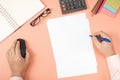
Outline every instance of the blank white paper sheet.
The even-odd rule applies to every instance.
[[[72,77],[75,76],[83,75],[88,74],[97,73],[97,64],[95,54],[92,43],[92,39],[88,36],[91,34],[90,29],[89,21],[88,20],[85,13],[81,13],[83,14],[77,14],[63,17],[51,19],[50,18],[47,22],[48,30],[50,38],[53,51],[54,57],[55,58],[57,74],[58,78]]]

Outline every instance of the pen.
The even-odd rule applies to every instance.
[[[103,5],[104,1],[105,0],[102,0],[102,1],[95,14],[97,14],[100,10]]]
[[[95,36],[98,40],[107,42],[111,42],[109,39],[100,37],[99,36]],[[90,35],[90,37],[93,37],[93,35]]]
[[[97,2],[91,11],[93,16],[95,14],[96,14],[103,0],[98,0]]]
[[[101,1],[99,0],[97,2],[91,11],[92,13],[93,16],[96,12],[99,5]]]

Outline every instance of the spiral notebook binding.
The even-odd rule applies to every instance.
[[[19,26],[17,23],[12,17],[0,3],[0,12],[10,25],[15,29],[17,29]]]

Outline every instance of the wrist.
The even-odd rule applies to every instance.
[[[22,73],[15,73],[17,72],[14,73],[13,71],[12,76],[17,76],[23,78],[24,76],[24,74]]]
[[[108,57],[112,56],[116,54],[114,51],[113,53],[111,53],[105,56]]]

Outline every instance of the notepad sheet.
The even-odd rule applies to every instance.
[[[57,75],[59,79],[60,78],[71,77],[76,76],[88,74],[97,73],[97,64],[95,55],[93,47],[91,38],[88,36],[91,34],[90,29],[89,21],[86,16],[84,12],[83,14],[69,15],[71,16],[62,17],[48,20],[47,22],[48,30],[52,47],[53,52],[56,64]]]

